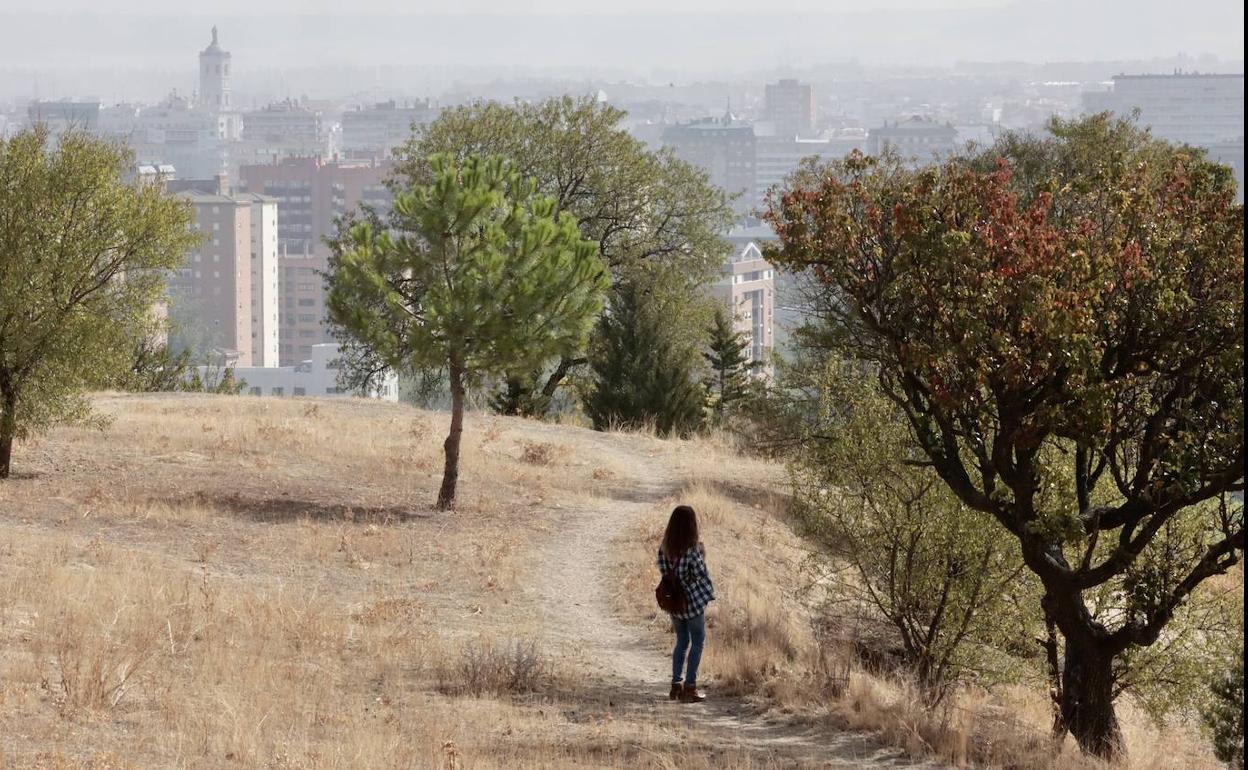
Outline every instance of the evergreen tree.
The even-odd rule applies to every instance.
[[[686,345],[682,345],[664,324],[663,302],[656,301],[656,295],[633,283],[618,284],[612,295],[609,309],[599,320],[597,340],[591,351],[592,382],[584,400],[586,409],[598,431],[614,427],[640,427],[651,422],[662,435],[687,435],[700,427],[703,419],[704,391],[696,380],[695,357]]]
[[[406,375],[441,367],[447,372],[452,408],[451,428],[444,443],[445,466],[437,503],[439,509],[452,508],[456,497],[466,392],[469,386],[516,371],[534,371],[543,362],[581,347],[600,309],[608,278],[594,243],[583,240],[571,213],[556,213],[554,198],[536,193],[534,182],[523,178],[503,158],[471,155],[458,162],[447,154],[431,158],[432,182],[398,192],[387,228],[366,220],[349,227],[332,246],[328,307],[332,321],[351,335],[367,355]]]
[[[706,383],[712,414],[717,423],[723,420],[735,404],[748,396],[750,383],[749,372],[758,366],[758,362],[751,362],[748,353],[749,341],[745,334],[736,331],[726,310],[721,306],[716,308],[712,325],[709,329],[709,339],[708,350],[702,354],[710,367],[711,373]]]

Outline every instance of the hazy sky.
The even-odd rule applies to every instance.
[[[157,72],[181,79],[170,86],[192,88],[195,53],[207,43],[209,26],[220,26],[222,45],[233,53],[237,80],[253,73],[340,66],[483,70],[505,73],[549,69],[622,72],[638,78],[683,76],[692,79],[856,60],[866,64],[939,65],[962,61],[1029,61],[1116,60],[1208,54],[1235,61],[1244,58],[1244,12],[1239,0],[755,0],[357,0],[215,0],[0,0],[0,80],[0,94],[17,79],[67,72]]]

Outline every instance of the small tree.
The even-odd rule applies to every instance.
[[[1244,688],[1245,683],[1242,646],[1232,668],[1212,685],[1213,702],[1205,713],[1206,724],[1211,730],[1216,757],[1237,770],[1244,770],[1244,725],[1245,711]]]
[[[37,127],[0,141],[0,479],[9,476],[13,441],[61,421],[85,418],[91,411],[83,393],[89,388],[118,381],[133,362],[133,343],[155,332],[152,307],[164,294],[166,272],[180,265],[196,242],[187,205],[168,196],[159,185],[123,182],[132,156],[121,146],[80,132],[65,133],[50,150],[47,129]]]
[[[790,467],[794,485],[795,513],[807,537],[820,546],[829,606],[841,613],[880,619],[895,632],[902,664],[914,675],[929,704],[938,704],[952,684],[969,674],[990,678],[1005,676],[1008,657],[996,650],[1026,645],[1025,625],[1016,608],[1022,599],[1035,597],[1011,543],[989,529],[986,515],[961,503],[926,465],[893,405],[865,374],[832,359],[819,379],[818,413]]]
[[[986,154],[957,157],[937,167],[908,171],[897,159],[855,155],[800,177],[769,211],[780,241],[768,259],[822,283],[829,344],[875,368],[933,470],[967,507],[986,513],[1019,545],[1024,562],[1043,585],[1042,610],[1062,637],[1061,722],[1087,753],[1112,757],[1123,750],[1114,705],[1121,665],[1137,649],[1156,644],[1202,583],[1238,563],[1244,547],[1243,505],[1201,505],[1244,489],[1244,213],[1228,169],[1206,161],[1198,150],[1167,145],[1126,123],[1103,115],[1072,123],[1053,121],[1048,138],[1006,137]]]
[[[134,344],[132,363],[129,370],[116,384],[123,389],[140,392],[176,391],[182,389],[187,377],[187,371],[190,366],[191,354],[189,350],[184,350],[175,356],[168,345],[150,337],[146,337]]]
[[[451,427],[444,444],[445,468],[436,506],[443,510],[453,507],[456,495],[466,390],[470,385],[565,354],[581,345],[600,308],[608,277],[594,243],[582,240],[571,214],[554,215],[554,200],[541,195],[502,158],[470,156],[459,163],[442,154],[430,160],[434,178],[429,185],[417,185],[396,195],[389,232],[365,220],[342,234],[330,265],[328,307],[329,317],[376,358],[399,372],[414,373],[437,367],[447,370],[452,403]]]
[[[748,397],[750,390],[750,371],[758,367],[761,362],[752,362],[747,351],[750,345],[748,338],[734,329],[731,318],[722,306],[717,306],[712,325],[708,331],[709,335],[708,350],[702,354],[710,368],[710,375],[706,383],[712,413],[716,422],[721,422],[737,403]]]
[[[591,347],[590,363],[592,379],[582,401],[596,429],[605,430],[615,427],[640,427],[651,423],[660,434],[686,435],[702,424],[705,393],[695,376],[696,352],[680,342],[664,323],[663,303],[641,286],[631,282],[616,285],[611,294],[610,307],[599,321],[597,337]]]

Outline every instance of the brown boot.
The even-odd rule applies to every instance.
[[[680,701],[686,703],[698,703],[703,702],[706,698],[705,694],[698,690],[695,683],[687,683],[681,690],[679,697]]]
[[[676,700],[681,697],[683,690],[683,685],[679,682],[675,682],[671,684],[671,689],[669,693],[669,700]]]

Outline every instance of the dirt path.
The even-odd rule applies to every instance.
[[[666,699],[669,659],[647,641],[641,630],[622,621],[612,609],[613,566],[618,560],[613,543],[629,528],[637,525],[650,507],[681,490],[683,480],[658,458],[638,449],[635,444],[608,434],[594,434],[605,452],[631,460],[632,475],[619,481],[608,497],[610,505],[567,509],[564,521],[549,542],[539,566],[540,600],[554,639],[589,659],[598,675],[583,685],[588,698],[617,710],[679,724],[693,737],[726,749],[756,753],[760,762],[790,766],[841,768],[936,768],[931,764],[914,762],[860,734],[809,728],[766,721],[739,698],[711,698],[699,705],[673,704]]]

